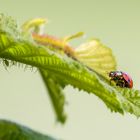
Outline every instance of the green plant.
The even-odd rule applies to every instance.
[[[91,69],[84,64],[76,60],[64,53],[60,49],[59,51],[50,45],[52,44],[50,42],[47,47],[44,46],[35,42],[32,38],[28,32],[23,33],[14,20],[10,17],[1,14],[0,17],[0,57],[4,63],[5,67],[7,67],[21,63],[27,65],[29,65],[34,68],[35,66],[39,70],[47,89],[54,107],[58,122],[65,123],[66,117],[64,110],[65,98],[63,90],[67,85],[71,85],[75,88],[86,91],[88,93],[93,94],[99,97],[106,105],[111,111],[118,112],[122,114],[126,112],[133,114],[138,117],[140,116],[140,92],[139,90],[124,88],[120,88],[109,84],[109,81],[106,76],[99,71],[95,69]],[[6,127],[9,123],[4,123],[6,124],[0,125],[0,130],[2,127]],[[26,138],[24,139],[36,139],[34,138]],[[35,28],[38,29],[38,23]],[[44,137],[45,140],[49,139]],[[0,137],[1,139],[1,134]]]

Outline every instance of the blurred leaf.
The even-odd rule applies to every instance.
[[[63,85],[61,85],[61,81],[58,79],[57,79],[51,74],[44,70],[40,70],[41,75],[46,86],[51,100],[55,111],[56,112],[57,120],[63,123],[65,122],[66,118],[66,116],[64,112],[65,98],[63,91]]]
[[[40,133],[30,129],[26,127],[10,121],[4,120],[0,120],[0,140],[57,140],[51,137]]]
[[[48,20],[44,18],[37,18],[35,19],[26,21],[22,26],[21,28],[22,32],[22,35],[26,37],[27,35],[27,38],[29,34],[29,30],[35,30],[33,31],[38,33],[41,32],[41,27],[45,26],[43,25],[45,24],[49,21]]]
[[[67,36],[62,39],[64,42],[69,42],[69,41],[74,39],[77,38],[82,37],[84,34],[84,32],[79,32],[77,33],[76,33],[72,35]]]
[[[49,74],[49,72],[42,69],[39,69],[39,71],[43,80],[48,91],[48,93],[50,97],[50,99],[54,108],[55,114],[56,112],[57,120],[58,121],[62,123],[64,123],[66,119],[66,114],[65,116],[64,110],[65,98],[63,94],[63,88],[61,83],[60,85],[60,80],[58,83],[58,79],[57,79],[53,76]],[[34,35],[35,37],[39,35],[37,34],[40,34],[41,28],[41,26],[47,23],[47,20],[43,18],[38,18],[30,20],[29,20],[24,23],[21,28],[22,30],[22,35],[27,38],[27,37],[29,38],[31,37],[30,32],[34,31]]]
[[[75,53],[76,58],[81,62],[87,66],[100,74],[106,78],[109,78],[108,75],[109,72],[112,71],[116,70],[116,66],[117,66],[115,58],[112,53],[112,50],[104,45],[97,39],[93,39],[83,44],[76,48]]]

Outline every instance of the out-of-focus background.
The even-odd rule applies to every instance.
[[[68,115],[68,119],[65,125],[63,126],[56,122],[50,102],[49,98],[44,87],[42,80],[37,72],[32,72],[29,70],[23,71],[25,69],[13,67],[11,69],[5,70],[2,64],[0,66],[0,118],[6,118],[17,121],[41,132],[46,133],[58,138],[62,138],[64,140],[94,140],[92,139],[101,140],[126,140],[139,139],[140,123],[140,119],[138,119],[132,115],[128,114],[123,116],[117,113],[112,113],[109,111],[101,100],[92,94],[88,94],[84,92],[76,90],[69,86],[65,90],[68,105],[66,105],[66,111]],[[115,1],[111,0],[0,0],[0,12],[10,15],[15,18],[18,22],[20,24],[29,19],[37,17],[45,17],[49,19],[49,23],[46,28],[47,33],[59,36],[69,35],[79,31],[84,31],[87,37],[71,42],[75,46],[91,38],[95,37],[99,39],[113,50],[118,62],[118,69],[129,73],[132,77],[134,81],[134,88],[140,89],[140,47],[140,1],[136,0],[119,0]]]

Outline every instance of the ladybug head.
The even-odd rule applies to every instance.
[[[112,71],[109,73],[109,77],[113,77],[117,74],[113,71]]]

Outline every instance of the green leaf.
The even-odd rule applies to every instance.
[[[126,112],[132,113],[138,117],[140,116],[140,108],[139,103],[140,101],[137,95],[139,95],[140,91],[122,88],[120,88],[114,87],[110,85],[108,80],[102,77],[98,74],[92,70],[88,68],[83,64],[71,58],[64,54],[51,50],[48,45],[48,47],[40,46],[34,43],[35,42],[28,41],[28,39],[24,40],[25,39],[21,37],[17,38],[13,37],[13,35],[4,31],[4,29],[1,29],[0,36],[0,57],[4,60],[10,60],[9,62],[13,61],[14,62],[18,62],[36,67],[43,72],[42,74],[46,85],[48,89],[49,93],[52,98],[53,104],[54,106],[58,116],[58,120],[62,120],[60,118],[64,115],[63,108],[64,100],[60,101],[59,100],[59,96],[60,94],[63,100],[62,88],[68,85],[72,85],[74,87],[80,89],[78,90],[83,90],[93,94],[99,97],[107,106],[112,111],[118,112],[122,114]],[[132,94],[133,95],[134,93],[134,97],[129,96]],[[46,80],[45,76],[46,77],[49,75],[49,76]],[[54,86],[56,82],[57,84],[58,85]],[[128,95],[125,93],[129,93]],[[56,106],[59,105],[59,107]]]
[[[138,90],[125,88],[121,89],[123,88],[117,88],[121,93],[122,95],[127,101],[124,102],[123,105],[126,111],[126,112],[130,112],[131,114],[135,114],[138,118],[140,115],[140,91]]]
[[[48,72],[44,70],[40,70],[40,73],[46,86],[48,90],[49,95],[53,105],[57,118],[57,120],[61,122],[62,123],[64,123],[66,119],[66,116],[64,112],[65,98],[63,91],[63,84],[62,86],[61,82]]]
[[[61,56],[49,50],[42,47],[38,47],[34,45],[24,41],[19,40],[15,42],[11,36],[7,36],[5,33],[1,33],[0,36],[0,43],[1,41],[0,50],[0,57],[2,58],[11,60],[15,61],[34,66],[38,67],[39,69],[43,69],[48,71],[53,75],[54,75],[63,81],[67,84],[70,84],[77,88],[82,89],[90,93],[91,92],[93,93],[102,99],[112,110],[117,111],[123,113],[123,108],[122,110],[121,104],[116,96],[120,96],[115,89],[110,86],[104,82],[100,80],[98,76],[93,72],[89,70],[84,66],[76,61],[66,56]]]
[[[26,127],[10,121],[4,120],[0,120],[0,139],[3,140],[57,140],[51,137],[40,133],[30,129]]]
[[[2,45],[0,47],[0,57],[6,59],[19,62],[37,67],[40,69],[43,69],[54,75],[63,81],[67,84],[70,84],[80,89],[82,89],[90,93],[91,92],[95,94],[109,104],[115,109],[113,110],[119,110],[117,111],[122,112],[119,101],[117,100],[115,92],[113,88],[99,79],[97,75],[93,72],[87,69],[85,66],[78,62],[66,56],[61,56],[51,51],[46,48],[45,49],[42,47],[38,47],[31,43],[19,40],[15,41],[13,39],[11,36],[7,36],[5,33],[1,33],[0,36],[0,41]],[[116,105],[116,107],[114,107],[114,102]]]
[[[90,68],[97,72],[101,75],[107,79],[109,78],[107,73],[109,73],[111,71],[115,71],[117,66],[115,58],[113,55],[112,50],[104,45],[104,44],[101,43],[99,39],[93,39],[81,45],[75,49],[75,55],[78,60]]]

